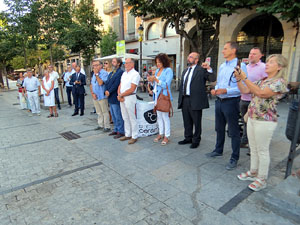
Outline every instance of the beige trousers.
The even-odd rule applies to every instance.
[[[267,179],[269,170],[270,161],[270,157],[269,148],[272,137],[277,125],[277,122],[265,121],[260,121],[248,118],[247,127],[247,132],[250,150],[251,156],[251,163],[250,170],[253,174],[253,172],[257,172],[257,177],[261,179]]]
[[[94,107],[95,105],[96,112],[98,116],[98,124],[100,127],[109,128],[110,128],[109,112],[108,105],[108,100],[106,99],[98,100],[94,100],[93,98]]]

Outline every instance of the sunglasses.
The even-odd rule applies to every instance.
[[[110,64],[107,62],[103,63],[106,64]]]

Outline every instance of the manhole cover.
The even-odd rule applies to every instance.
[[[13,105],[20,105],[20,103],[13,103]]]
[[[69,132],[60,133],[60,135],[64,137],[64,138],[68,140],[72,140],[77,139],[82,137],[80,136],[79,135],[72,132],[73,131],[67,131]]]

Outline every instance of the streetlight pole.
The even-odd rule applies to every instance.
[[[143,35],[143,31],[144,29],[141,23],[138,29],[139,36],[140,48],[139,50],[140,56],[139,69],[140,75],[142,78],[142,47]]]

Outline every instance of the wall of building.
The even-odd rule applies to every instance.
[[[239,12],[230,16],[222,16],[221,19],[219,40],[219,44],[218,65],[224,62],[224,58],[222,52],[223,47],[227,41],[235,41],[238,33],[244,25],[252,19],[260,14],[256,13],[255,9],[251,10],[244,9],[237,11]],[[294,40],[295,34],[295,30],[292,23],[288,23],[280,20],[283,28],[284,33],[284,37],[282,49],[282,54],[287,58],[289,62],[287,78],[290,81],[297,81],[297,73],[299,69],[300,51],[300,37],[298,37],[297,46],[299,46],[295,50],[295,54],[293,54],[293,47],[292,45]],[[292,63],[293,59],[296,60],[294,64]]]

